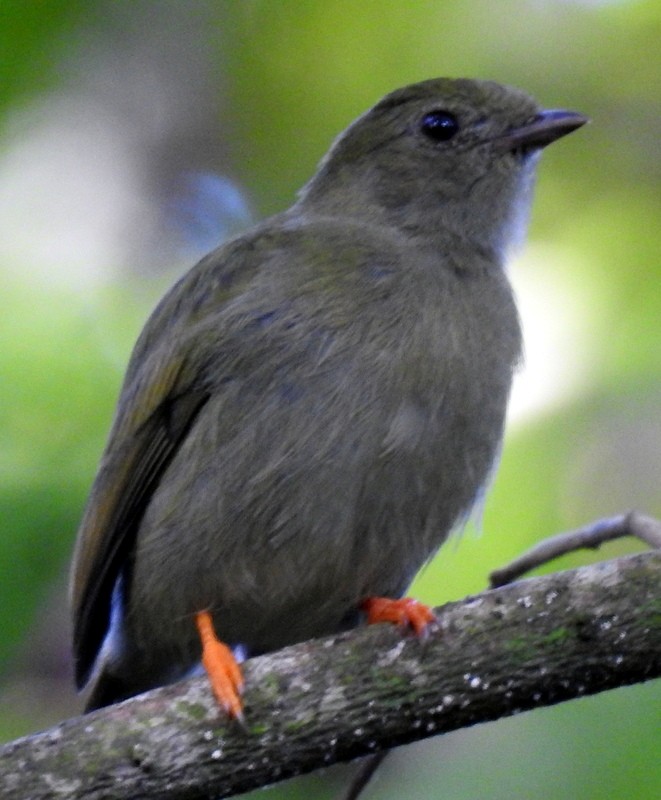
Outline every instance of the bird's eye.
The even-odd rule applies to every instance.
[[[441,142],[447,141],[453,137],[459,130],[459,125],[457,119],[452,113],[442,110],[435,110],[424,115],[421,121],[420,126],[422,133],[434,141]]]

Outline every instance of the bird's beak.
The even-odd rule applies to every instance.
[[[530,122],[509,131],[496,139],[495,143],[499,151],[504,152],[520,149],[527,150],[541,148],[570,133],[588,122],[589,118],[582,114],[576,112],[564,110],[545,110],[538,113]]]

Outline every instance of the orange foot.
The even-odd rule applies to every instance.
[[[202,644],[202,663],[208,675],[213,692],[219,703],[231,717],[243,722],[243,707],[240,697],[244,682],[241,670],[230,648],[218,639],[215,633],[211,616],[208,612],[204,611],[195,614],[195,620]]]
[[[390,622],[395,623],[403,627],[410,626],[418,636],[424,636],[428,631],[429,625],[436,622],[436,617],[430,607],[412,598],[393,599],[381,597],[369,597],[362,602],[361,607],[366,612],[369,624],[381,622]]]

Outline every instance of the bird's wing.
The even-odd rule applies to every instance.
[[[181,355],[156,348],[141,369],[136,370],[124,386],[113,428],[80,527],[72,571],[71,598],[74,620],[74,652],[76,664],[76,681],[80,687],[85,684],[109,626],[112,593],[121,568],[132,548],[143,513],[161,476],[209,395]]]

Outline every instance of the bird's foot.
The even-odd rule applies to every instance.
[[[395,599],[380,597],[369,597],[362,602],[361,606],[367,615],[368,624],[383,622],[395,623],[403,627],[411,627],[418,636],[422,637],[428,633],[430,625],[436,622],[436,617],[430,607],[412,598],[405,598]]]
[[[230,648],[217,638],[210,613],[206,611],[195,614],[195,620],[202,644],[202,663],[206,671],[214,694],[217,700],[230,717],[243,722],[243,706],[241,698],[244,682],[242,672]]]

